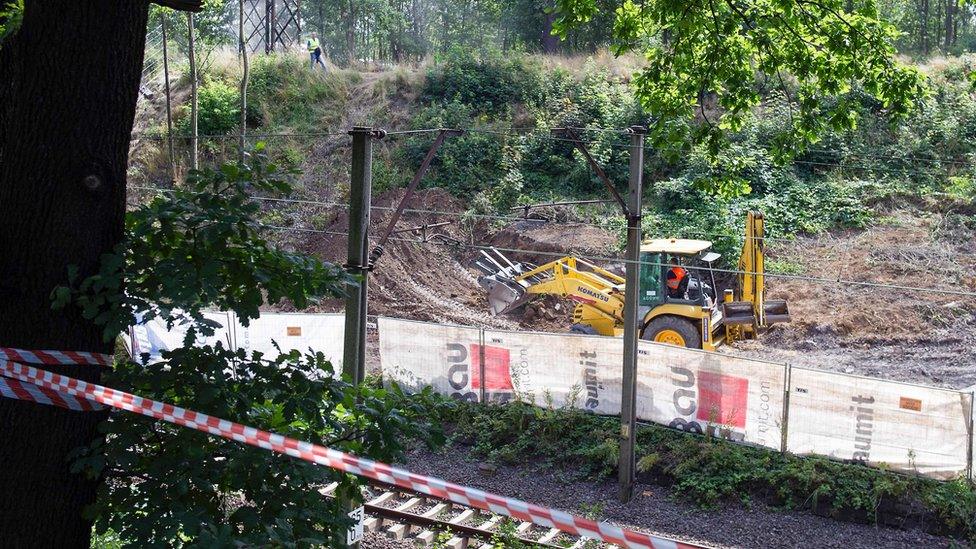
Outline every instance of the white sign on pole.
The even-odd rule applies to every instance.
[[[349,544],[359,543],[363,538],[364,529],[365,511],[363,506],[361,506],[348,513],[349,518],[354,521],[354,525],[347,530],[347,536],[346,543]]]

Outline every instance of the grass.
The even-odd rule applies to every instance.
[[[800,457],[732,443],[710,437],[690,435],[660,426],[640,425],[637,434],[638,470],[645,481],[672,486],[674,497],[707,509],[732,500],[748,505],[757,500],[785,509],[804,509],[842,520],[878,523],[894,516],[919,523],[931,532],[976,541],[976,490],[965,478],[945,482],[817,457]],[[448,420],[454,425],[452,443],[470,445],[472,453],[484,459],[517,465],[531,460],[553,467],[575,471],[578,478],[601,478],[615,473],[619,448],[616,435],[619,425],[617,418],[598,416],[572,409],[545,409],[518,402],[500,405],[461,404]]]

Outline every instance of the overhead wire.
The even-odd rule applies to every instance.
[[[404,208],[403,213],[436,215],[460,218],[466,217],[501,221],[537,224],[557,225],[561,227],[578,227],[583,226],[609,230],[614,229],[606,224],[582,221],[571,221],[563,222],[544,219],[468,212],[454,212],[434,209]],[[348,204],[340,202],[333,202],[307,199],[276,197],[268,197],[251,195],[250,198],[258,201],[288,203],[333,208],[348,208]],[[743,241],[749,238],[742,234],[733,234],[693,230],[681,230],[682,235],[693,235],[735,239]],[[796,242],[797,238],[771,237],[762,237],[763,240],[774,242]],[[149,186],[132,185],[128,188],[166,192],[172,190]],[[370,205],[370,210],[389,211],[397,210],[392,206]],[[627,227],[618,227],[623,230]],[[674,237],[679,235],[668,235]],[[750,237],[756,239],[760,237]]]
[[[498,215],[467,212],[462,213],[428,209],[404,209],[408,213],[450,216],[460,218],[464,217],[512,222],[548,222],[545,220],[533,219],[512,215]],[[912,170],[863,165],[846,162],[820,162],[804,160],[793,160],[794,164],[821,166],[842,169],[859,169],[895,173],[927,173],[921,170]],[[466,131],[479,132],[495,135],[525,135],[534,134],[538,137],[557,141],[574,142],[574,140],[544,135],[538,130],[513,128],[509,130],[520,132],[515,134],[503,131],[480,128],[465,128]],[[247,137],[254,139],[260,139],[278,137],[322,137],[345,136],[348,132],[318,132],[296,133],[251,134]],[[678,232],[682,235],[694,235],[734,239],[741,241],[747,238],[744,234],[732,234],[709,231],[700,231],[684,229]],[[254,196],[256,200],[288,202],[330,207],[343,206],[337,203],[312,200],[276,198]],[[612,228],[604,223],[582,222],[555,222],[564,226],[589,226],[604,229]],[[387,135],[404,135],[439,132],[442,128],[428,128],[422,129],[387,133]],[[203,139],[239,139],[234,135],[205,135],[197,137]],[[774,242],[778,241],[793,242],[796,238],[764,237],[766,241]],[[139,134],[132,135],[162,141],[166,136]],[[595,131],[621,133],[627,130],[616,131],[605,128],[590,128]],[[371,206],[372,209],[392,211],[393,207]],[[173,139],[193,139],[189,136],[173,135]],[[608,144],[612,146],[631,147],[627,144]],[[575,128],[581,130],[585,128]]]
[[[766,272],[761,273],[736,269],[709,268],[712,272],[739,275],[761,275],[766,277],[810,282],[822,284],[831,284],[928,293],[966,297],[976,297],[976,291],[953,290],[853,280],[853,279],[818,277],[813,276]],[[391,237],[390,240],[419,244],[431,244],[448,247],[460,247],[483,251],[496,250],[502,252],[538,255],[561,258],[565,257],[566,253],[506,247],[483,244],[471,244],[460,242],[451,244],[397,237]],[[619,257],[606,257],[589,254],[576,254],[581,260],[633,264],[640,266],[667,267],[669,263],[641,261],[634,261]],[[285,227],[259,224],[259,226],[270,229],[285,231],[293,231],[344,236],[348,237],[348,233],[298,227]]]
[[[348,136],[348,132],[283,132],[281,133],[267,133],[265,134],[253,133],[246,134],[248,139],[261,139],[281,137],[299,137],[306,138],[325,137]],[[130,139],[163,140],[168,138],[164,135],[159,135],[154,133],[138,132],[134,132],[130,135]],[[238,140],[241,136],[228,134],[205,134],[196,136],[199,139],[228,140]],[[173,139],[191,139],[194,137],[190,135],[172,134]]]

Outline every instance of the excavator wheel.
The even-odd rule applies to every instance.
[[[695,349],[701,349],[702,343],[700,334],[696,326],[690,321],[680,317],[667,315],[658,317],[647,324],[642,333],[641,338],[648,341]]]
[[[585,324],[575,323],[571,326],[570,331],[571,333],[591,335],[598,335],[597,330],[592,326]]]

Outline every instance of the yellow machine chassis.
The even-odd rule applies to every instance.
[[[683,304],[663,304],[655,307],[646,314],[642,321],[642,328],[656,318],[663,316],[673,316],[690,320],[696,327],[701,338],[701,349],[713,351],[724,341],[724,336],[721,332],[717,332],[711,324],[713,311],[699,306]],[[623,336],[623,321],[593,307],[582,304],[577,304],[574,310],[573,323],[592,326],[598,334],[608,336]]]

